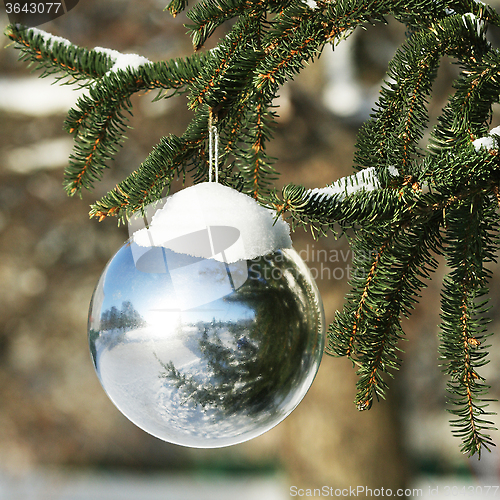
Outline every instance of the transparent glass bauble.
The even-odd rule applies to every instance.
[[[107,265],[97,285],[91,302],[88,329],[90,349],[97,374],[108,396],[122,413],[143,430],[165,441],[190,447],[209,448],[233,445],[256,437],[275,426],[291,413],[309,389],[320,365],[325,341],[324,315],[319,293],[306,265],[294,249],[279,250],[265,257],[228,263],[212,259],[193,257],[161,247],[143,248],[130,240],[124,244]]]

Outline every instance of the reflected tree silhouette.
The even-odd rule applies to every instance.
[[[120,311],[114,305],[109,309],[104,311],[101,316],[101,330],[107,330],[117,329],[120,330],[132,330],[144,326],[146,322],[134,307],[130,301],[124,301]]]
[[[102,312],[99,323],[99,328],[89,329],[89,342],[92,358],[96,365],[96,355],[97,357],[96,342],[102,331],[108,332],[113,331],[115,335],[108,336],[106,346],[110,349],[119,343],[128,331],[134,330],[146,325],[146,322],[130,301],[123,301],[120,310],[115,305]]]
[[[249,261],[249,278],[243,286],[223,299],[228,306],[247,307],[254,317],[225,322],[217,321],[197,323],[199,337],[197,349],[205,369],[177,368],[172,361],[163,362],[157,357],[163,369],[159,376],[176,388],[183,404],[195,407],[201,406],[203,410],[216,409],[226,416],[242,413],[251,416],[267,412],[273,414],[303,381],[304,374],[315,360],[313,355],[316,339],[310,332],[319,330],[318,319],[307,313],[308,287],[297,281],[303,279],[290,273],[288,260],[280,251],[273,255]]]

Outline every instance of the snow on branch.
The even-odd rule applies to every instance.
[[[469,29],[470,27],[475,25],[475,29],[478,36],[484,35],[485,27],[485,22],[472,13],[468,12],[462,16],[465,28]]]
[[[35,28],[30,28],[27,30],[35,36],[40,36],[43,40],[47,49],[50,49],[55,42],[68,47],[72,45],[69,40],[62,37],[56,36],[42,30]],[[16,25],[16,28],[22,29],[22,25]]]
[[[108,73],[116,72],[119,70],[128,71],[137,69],[151,62],[150,60],[142,56],[135,54],[123,54],[118,51],[111,49],[99,47],[95,47],[93,50],[104,54],[108,56],[114,63]]]
[[[479,138],[473,141],[472,143],[476,151],[478,151],[482,148],[489,150],[498,148],[498,140],[500,136],[500,126],[494,128],[484,137]]]
[[[103,54],[111,59],[113,66],[109,69],[108,73],[113,73],[119,70],[128,71],[133,71],[151,62],[150,60],[142,56],[135,54],[123,54],[118,51],[106,48],[99,47],[95,47],[93,51]],[[27,31],[35,36],[41,36],[47,50],[49,50],[53,47],[55,43],[68,47],[72,45],[70,41],[62,37],[56,36],[37,28],[29,28]],[[20,25],[17,25],[18,30],[22,28]]]
[[[317,2],[314,0],[302,0],[310,9],[315,10],[317,8],[318,8]]]
[[[370,167],[362,170],[352,175],[341,178],[329,186],[322,188],[311,189],[307,193],[309,196],[318,195],[325,197],[337,196],[341,200],[350,195],[358,191],[372,191],[380,188],[381,187],[377,172],[375,167]],[[396,168],[391,166],[387,169],[392,176],[398,176],[399,174]]]

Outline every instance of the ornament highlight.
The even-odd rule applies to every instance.
[[[132,236],[108,263],[96,287],[90,306],[88,331],[91,354],[97,374],[108,396],[123,414],[143,430],[165,441],[190,447],[209,448],[233,445],[259,436],[286,418],[306,394],[319,368],[325,341],[324,315],[320,296],[308,268],[291,245],[288,225],[280,220],[274,225],[273,213],[257,204],[252,198],[215,183],[202,183],[167,198],[164,207],[157,211],[147,227],[137,230],[142,218],[132,220]]]

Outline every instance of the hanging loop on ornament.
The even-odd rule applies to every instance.
[[[218,178],[219,142],[219,138],[218,131],[213,119],[212,114],[212,110],[210,110],[209,115],[208,127],[209,131],[209,182],[213,182],[213,174],[215,170],[215,182],[218,183]]]

